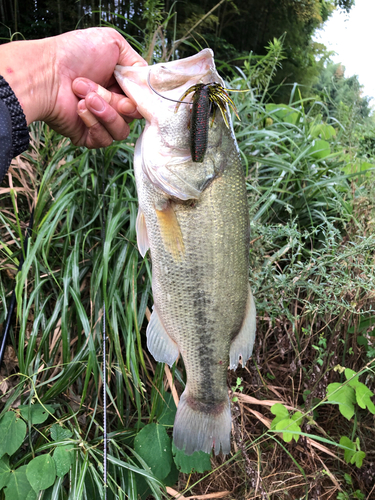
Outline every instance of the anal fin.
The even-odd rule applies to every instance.
[[[239,358],[242,357],[243,365],[251,357],[252,352],[255,339],[256,325],[256,309],[254,299],[249,285],[247,305],[245,315],[242,326],[239,332],[232,342],[230,349],[230,369],[236,369],[239,363]]]
[[[154,306],[153,307],[153,311],[146,331],[147,339],[147,347],[156,361],[166,363],[171,367],[179,355],[179,350],[176,344],[166,331]]]
[[[172,205],[170,201],[166,201],[165,203],[155,208],[155,210],[161,235],[165,249],[170,253],[175,261],[181,260],[181,259],[185,252],[183,238],[180,226]]]
[[[137,243],[140,254],[144,257],[146,253],[150,246],[147,231],[145,219],[143,212],[139,206],[136,222]]]

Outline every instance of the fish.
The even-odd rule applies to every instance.
[[[154,304],[146,332],[148,348],[155,360],[172,366],[181,354],[185,366],[187,381],[179,402],[174,423],[173,440],[176,447],[189,455],[197,451],[229,454],[231,447],[231,411],[227,383],[227,369],[236,369],[240,361],[244,364],[252,355],[256,326],[256,311],[254,299],[249,284],[249,251],[250,233],[249,212],[244,174],[228,108],[229,128],[225,124],[221,113],[216,113],[208,128],[207,148],[201,162],[192,161],[190,149],[191,105],[181,106],[175,113],[175,103],[192,85],[214,83],[225,84],[216,70],[212,49],[205,49],[191,57],[146,67],[131,67],[115,66],[115,76],[124,93],[136,103],[138,111],[145,119],[145,127],[135,146],[134,168],[139,204],[136,226],[138,248],[142,256],[149,250],[152,263],[152,288]]]

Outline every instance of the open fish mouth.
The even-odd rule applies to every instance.
[[[165,97],[177,100],[188,88],[197,83],[211,83],[216,82],[223,85],[223,81],[217,73],[213,60],[213,53],[211,49],[205,49],[197,54],[182,60],[171,61],[167,63],[160,63],[150,66],[146,66],[142,67],[136,66],[129,67],[117,65],[114,72],[116,78],[125,92],[127,96],[131,98],[139,105],[139,96],[136,94],[140,84],[148,86],[151,93],[152,91],[148,83],[159,93],[165,93]],[[137,82],[137,86],[133,85]]]
[[[195,83],[207,83],[216,82],[217,80],[221,81],[212,63],[213,57],[213,53],[211,49],[205,49],[197,54],[183,60],[173,61],[167,64],[160,63],[151,67],[149,73],[149,80],[154,89],[160,92],[167,92],[178,88],[179,90],[183,86],[189,87],[192,81]]]

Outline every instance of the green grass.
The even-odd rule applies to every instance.
[[[10,343],[1,374],[7,385],[1,396],[1,417],[10,411],[19,414],[19,405],[51,405],[50,415],[43,423],[35,424],[27,418],[27,435],[10,459],[17,469],[69,442],[75,455],[70,471],[41,493],[38,499],[102,499],[103,423],[103,389],[102,366],[103,303],[106,310],[107,349],[108,453],[108,498],[167,498],[166,484],[188,495],[229,490],[235,498],[247,498],[254,494],[254,485],[259,483],[269,498],[289,498],[275,492],[274,481],[295,487],[289,493],[305,499],[319,478],[322,489],[340,486],[352,499],[356,489],[368,493],[371,489],[355,468],[319,453],[336,479],[333,483],[328,474],[321,478],[322,463],[313,461],[307,451],[294,448],[269,431],[242,398],[233,407],[236,450],[232,457],[211,459],[213,470],[207,474],[178,474],[175,465],[168,478],[158,478],[138,452],[135,439],[149,423],[161,424],[171,435],[172,421],[167,404],[172,400],[162,365],[155,363],[145,347],[146,314],[151,305],[151,263],[148,256],[143,260],[137,251],[135,229],[137,202],[133,169],[134,144],[141,131],[141,123],[134,123],[128,140],[94,152],[75,147],[40,123],[32,127],[32,147],[11,171],[13,186],[24,190],[1,193],[0,236],[0,323],[4,323],[11,292],[16,283],[17,307],[10,335]],[[258,307],[258,333],[253,359],[232,377],[232,386],[240,376],[243,395],[290,405],[306,417],[300,435],[338,446],[343,434],[354,443],[358,434],[368,453],[374,440],[369,413],[356,407],[355,421],[346,422],[334,404],[326,404],[327,384],[343,380],[337,365],[360,372],[366,366],[366,385],[373,391],[373,342],[374,278],[373,185],[370,177],[357,189],[345,173],[339,127],[330,136],[331,124],[322,122],[319,112],[321,104],[292,99],[288,106],[269,106],[250,93],[233,95],[243,121],[234,124],[246,172],[252,235],[250,279]],[[37,200],[34,225],[22,271],[16,275],[33,200]],[[186,378],[181,360],[172,372],[175,386],[180,394]],[[56,423],[70,435],[62,441],[52,440],[52,428]],[[246,77],[234,79],[228,86],[244,88],[252,83]],[[262,408],[264,418],[273,419],[268,407]],[[332,448],[337,457],[344,457],[342,449]],[[365,459],[363,468],[370,470],[370,458]]]

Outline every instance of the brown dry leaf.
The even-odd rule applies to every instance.
[[[0,376],[0,391],[1,391],[3,395],[7,392],[9,385],[6,379],[1,374]]]
[[[5,350],[3,361],[7,371],[8,371],[9,374],[17,365],[18,367],[18,359],[16,355],[16,353],[12,346],[8,345]]]
[[[186,497],[184,497],[188,500],[194,500],[192,499],[201,500],[221,498],[224,498],[231,494],[230,493],[230,492],[226,490],[227,491],[218,492],[209,494],[201,495],[197,495]]]
[[[184,496],[177,491],[172,488],[168,486],[166,488],[167,493],[173,498],[177,500],[185,500],[187,497]]]
[[[145,314],[148,322],[150,321],[151,313],[150,309],[147,306],[146,309]]]
[[[237,396],[240,401],[245,402],[250,404],[267,406],[270,407],[277,403],[280,403],[280,400],[259,400],[253,397],[239,393],[235,392],[234,395]],[[297,409],[282,402],[283,405],[288,409],[297,411]]]
[[[165,363],[164,368],[165,372],[169,386],[171,390],[172,394],[176,407],[178,407],[179,401],[179,399],[177,391],[175,385],[174,386],[172,375],[168,365],[166,364]]]
[[[199,500],[207,500],[212,499],[223,498],[231,494],[229,491],[223,491],[209,494],[188,496],[188,497],[182,495],[182,494],[170,487],[166,487],[167,493],[177,500],[194,500],[192,499]]]

